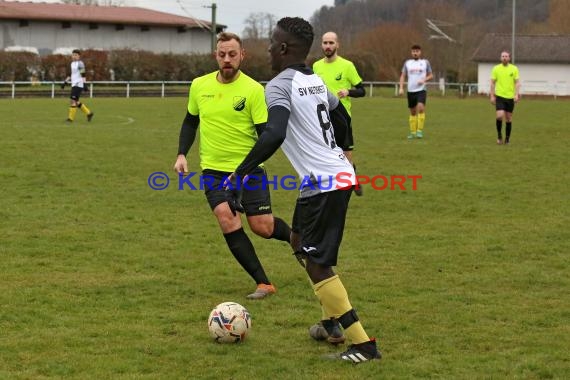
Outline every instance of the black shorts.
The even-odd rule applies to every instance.
[[[498,96],[496,96],[496,111],[501,110],[505,111],[509,113],[513,113],[515,105],[514,99],[509,99]]]
[[[342,240],[349,201],[352,193],[351,189],[347,190],[336,190],[323,193],[307,198],[298,198],[294,213],[292,225],[292,231],[299,234],[301,237],[302,253],[306,256],[308,260],[317,264],[329,266],[336,266],[340,244]]]
[[[352,129],[351,116],[345,115],[347,122],[347,127],[344,127],[344,124],[340,123],[334,126],[334,132],[335,140],[338,146],[342,148],[343,151],[352,151],[354,147],[354,142]]]
[[[70,99],[71,99],[75,101],[78,101],[80,97],[83,90],[83,88],[82,87],[74,86],[71,88],[71,92]]]
[[[244,186],[242,202],[246,215],[250,216],[268,214],[272,213],[269,188],[266,183],[261,179],[267,174],[263,168],[257,167],[250,175],[249,179]],[[226,194],[222,184],[231,173],[207,169],[202,172],[202,179],[204,182],[204,190],[209,204],[212,210],[220,204],[227,201]]]
[[[423,90],[422,91],[414,92],[408,92],[407,95],[408,104],[408,108],[415,108],[419,102],[425,105],[427,100],[427,91]]]

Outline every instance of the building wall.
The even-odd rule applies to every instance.
[[[28,26],[20,26],[20,22],[1,20],[0,25],[0,37],[1,49],[11,46],[26,46],[38,48],[41,54],[48,54],[56,48],[65,47],[74,47],[83,49],[94,48],[108,50],[126,48],[151,51],[157,53],[173,53],[177,54],[200,53],[209,53],[211,48],[211,35],[208,30],[198,29],[192,29],[180,34],[176,28],[150,26],[148,31],[141,31],[141,26],[124,25],[124,30],[116,30],[115,25],[103,24],[98,24],[98,29],[90,29],[89,24],[71,23],[71,28],[62,28],[62,22],[49,22],[29,21]]]
[[[535,94],[570,96],[570,64],[529,64],[523,63],[518,65],[521,84],[521,94]],[[490,88],[490,79],[492,68],[498,63],[479,63],[478,68],[478,93],[489,94]]]

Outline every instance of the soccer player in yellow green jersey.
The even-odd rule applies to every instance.
[[[515,105],[520,99],[520,85],[518,68],[514,65],[510,63],[510,53],[504,50],[501,54],[501,63],[493,67],[491,75],[490,102],[495,105],[496,111],[497,144],[503,144],[502,133],[502,122],[505,121],[506,125],[506,133],[504,143],[509,145],[512,126],[512,117]]]
[[[351,119],[351,98],[364,97],[365,91],[361,78],[352,62],[338,55],[338,51],[339,45],[337,33],[330,31],[322,35],[321,47],[324,57],[313,64],[313,71],[323,80],[329,91],[337,96],[342,103],[348,114],[344,117],[348,119],[348,128],[341,128],[345,123],[333,123],[335,127],[334,131],[336,143],[342,148],[344,153],[356,170],[356,166],[354,165],[352,152],[354,148],[354,142]],[[362,188],[357,185],[354,190],[356,195],[362,196]]]
[[[178,156],[174,168],[178,174],[188,173],[188,165],[186,157],[194,140],[199,127],[200,147],[200,163],[206,198],[219,224],[227,244],[234,257],[256,283],[257,289],[246,297],[250,299],[261,299],[277,291],[269,280],[250,240],[243,230],[240,215],[230,208],[224,186],[228,177],[249,152],[264,129],[267,121],[267,109],[262,85],[255,81],[239,69],[245,55],[241,40],[236,34],[223,32],[219,34],[215,55],[220,70],[194,79],[190,88],[187,112],[180,131]],[[244,190],[242,202],[249,226],[254,233],[267,239],[272,238],[290,243],[291,228],[283,220],[272,216],[270,195],[267,182],[262,179],[266,174],[262,166],[256,168],[250,177]]]

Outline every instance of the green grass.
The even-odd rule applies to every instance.
[[[244,298],[254,288],[251,279],[235,264],[201,191],[176,191],[173,169],[185,98],[150,99],[84,99],[96,116],[89,125],[80,113],[74,125],[66,125],[66,99],[0,100],[0,231],[0,379],[68,378],[73,379],[347,379],[370,378],[395,379],[429,378],[462,379],[485,378],[570,379],[569,232],[568,153],[570,109],[568,101],[524,100],[516,107],[511,146],[495,146],[494,111],[486,99],[431,98],[428,102],[425,140],[407,141],[407,110],[404,98],[379,97],[354,100],[355,157],[360,174],[406,175],[421,174],[417,190],[376,191],[366,186],[364,198],[352,198],[338,271],[368,333],[377,337],[384,355],[383,361],[357,366],[320,360],[321,355],[338,350],[310,340],[306,329],[321,317],[319,307],[308,281],[285,244],[251,236],[267,271],[279,290],[276,296],[258,303]],[[206,320],[212,307],[222,301],[238,301],[249,309],[254,320],[250,339],[240,345],[217,345],[207,335]],[[295,191],[273,190],[274,213],[290,221],[296,195]],[[170,173],[171,187],[155,192],[147,186],[147,177],[156,170]],[[295,174],[280,151],[267,165],[270,175]],[[192,171],[198,170],[197,149],[188,156]]]

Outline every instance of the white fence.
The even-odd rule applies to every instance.
[[[544,96],[563,97],[570,96],[570,84],[567,82],[562,80],[555,82],[555,83],[543,80],[523,80],[521,83],[521,94],[523,97],[527,95]],[[486,83],[483,85],[479,86],[479,93],[488,95],[490,90],[490,83]]]
[[[188,89],[191,81],[94,81],[88,83],[88,87],[84,96],[92,97],[163,97],[179,97],[188,95]],[[61,82],[40,82],[19,81],[15,82],[0,82],[0,98],[41,97],[68,97],[70,88],[60,89]],[[465,97],[480,95],[477,83],[440,83],[430,82],[427,87],[431,95]],[[398,82],[366,81],[362,83],[366,86],[368,96],[398,96]],[[553,91],[548,96],[565,96],[567,92]],[[537,91],[536,95],[545,94],[549,92]]]

